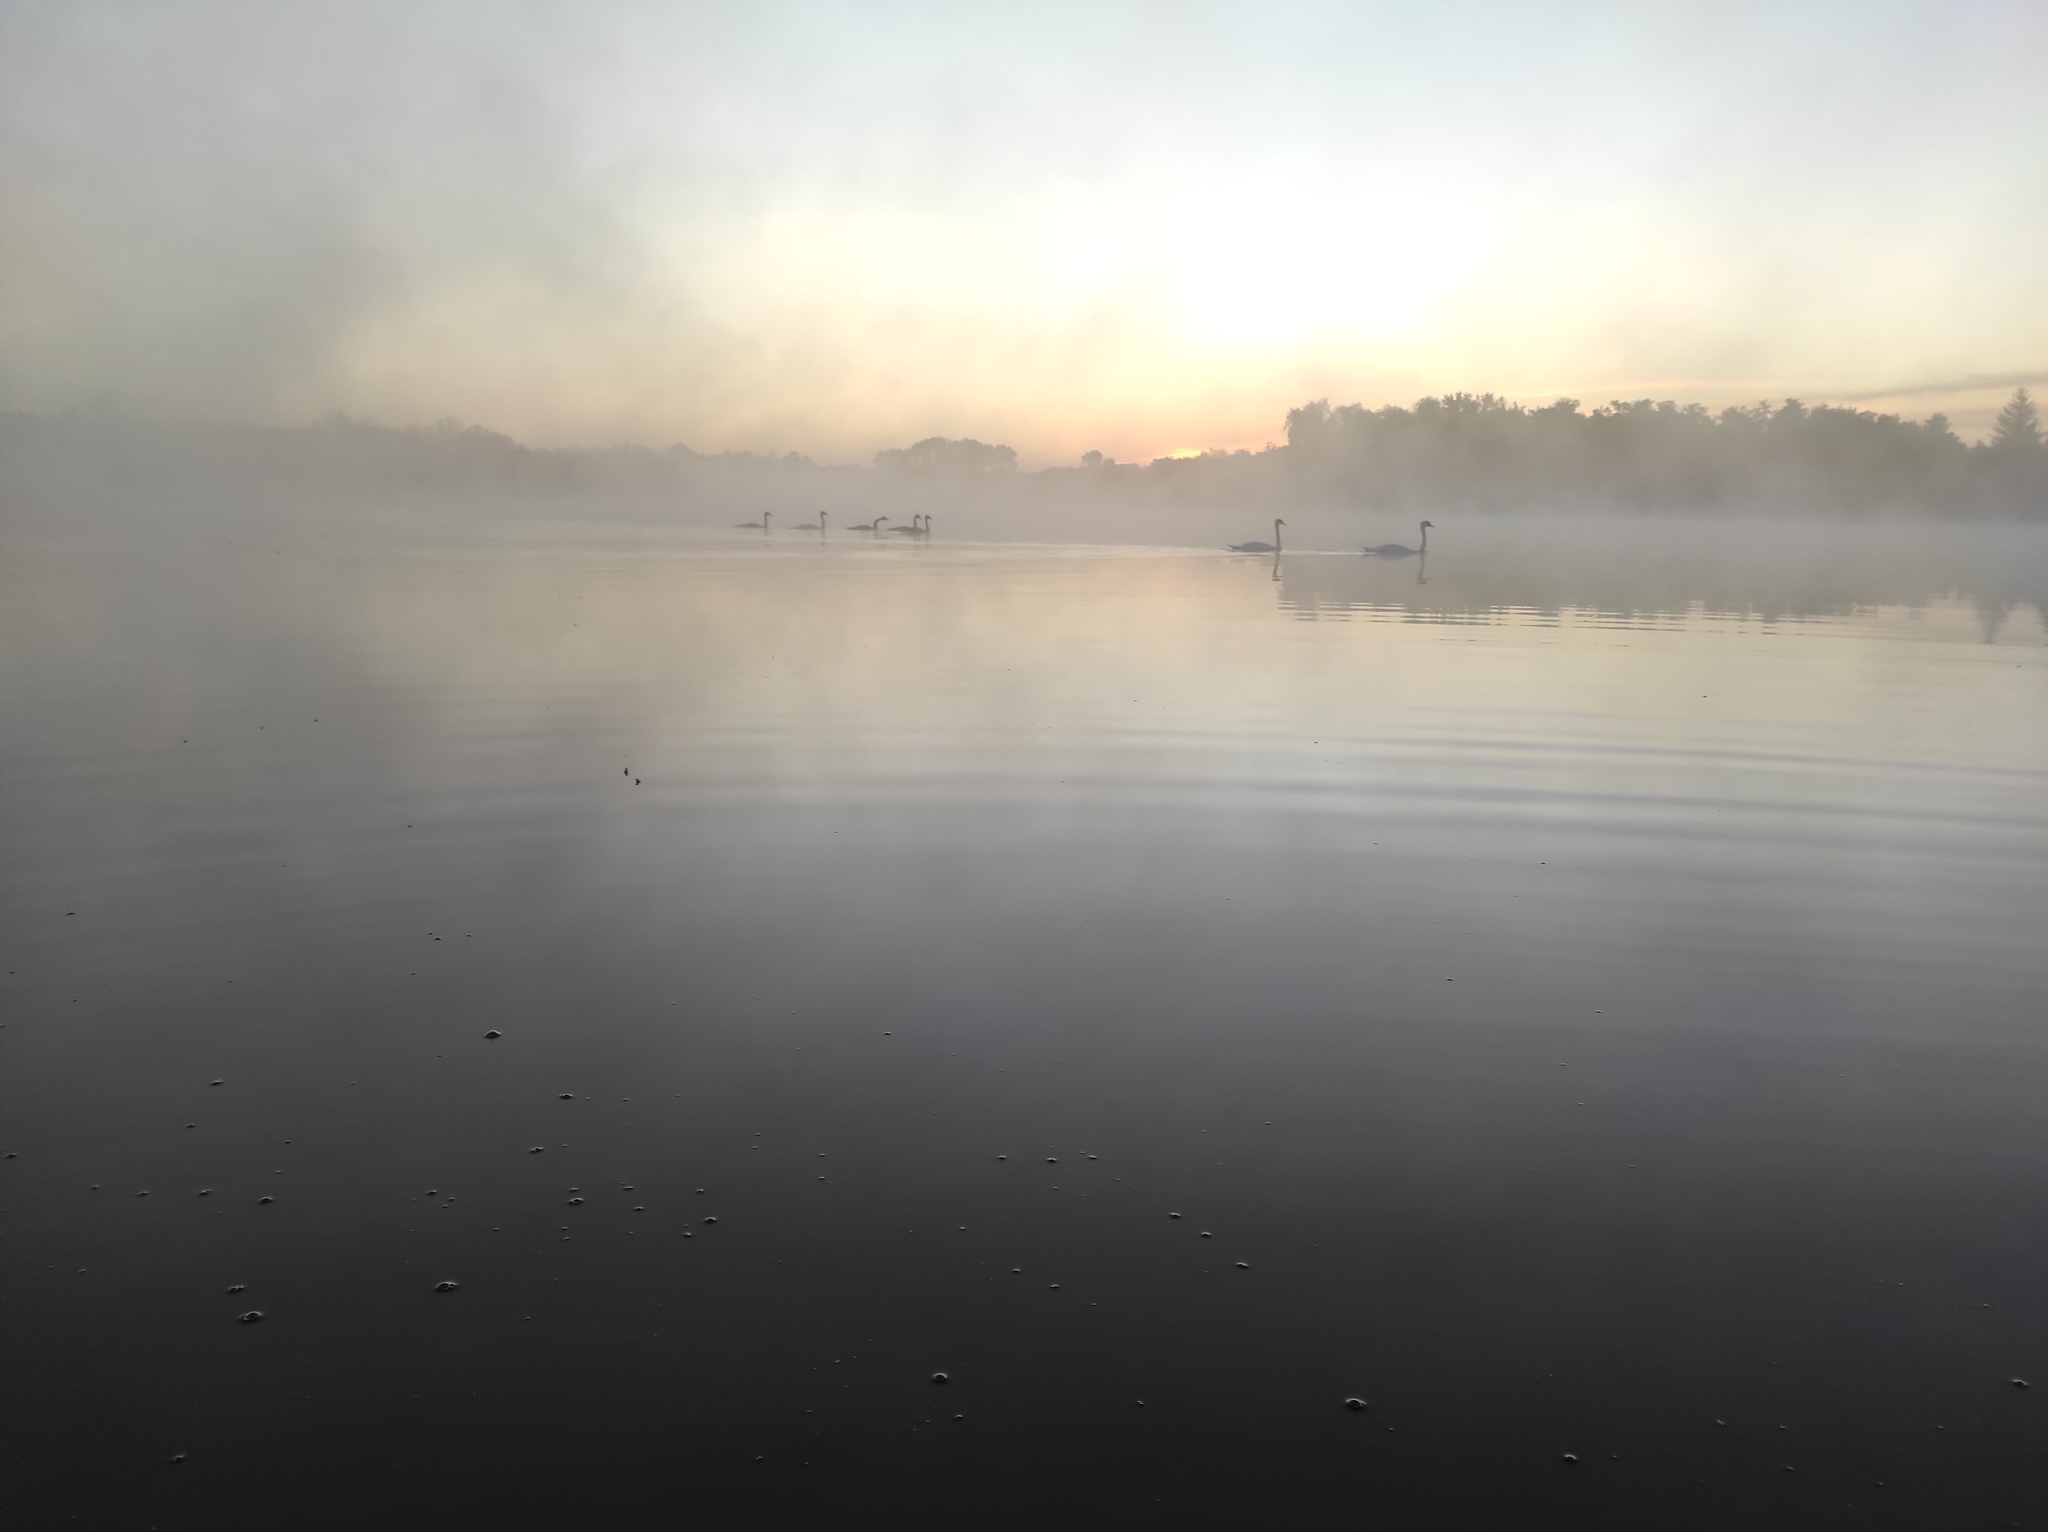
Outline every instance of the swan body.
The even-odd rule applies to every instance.
[[[1433,526],[1433,522],[1425,520],[1419,523],[1420,537],[1420,547],[1414,548],[1392,543],[1369,547],[1363,550],[1369,556],[1399,559],[1427,554],[1427,532]]]
[[[1238,553],[1276,553],[1281,551],[1281,529],[1285,524],[1283,519],[1276,518],[1274,522],[1274,542],[1253,541],[1230,546],[1227,551]]]
[[[882,530],[881,524],[888,519],[883,516],[877,516],[872,522],[852,525],[850,530],[857,531],[875,533]]]
[[[925,518],[920,515],[914,515],[911,526],[896,526],[888,529],[891,535],[910,537],[919,537],[927,535],[926,531],[922,523]]]
[[[760,521],[735,524],[738,529],[759,529],[765,532],[769,530],[772,513],[764,513]]]
[[[808,532],[818,532],[823,533],[826,529],[827,513],[820,511],[818,522],[799,524],[797,530]]]

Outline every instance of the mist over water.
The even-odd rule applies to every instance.
[[[926,540],[839,531],[736,530],[763,502],[664,519],[640,503],[112,498],[8,518],[0,577],[6,1023],[0,1047],[9,1239],[1,1518],[18,1525],[354,1526],[395,1516],[438,1526],[1273,1524],[1371,1512],[1403,1526],[1919,1526],[2038,1520],[2043,1043],[2048,748],[2039,527],[1438,517],[1426,563],[1352,552],[1413,526],[1292,507],[1280,558],[1219,552],[1266,529],[1241,508],[1196,507],[1171,524],[955,498]]]
[[[0,1530],[1262,1528],[1744,1532],[2042,1525],[2048,851],[2048,306],[2039,302],[2048,9],[2001,0],[1733,6],[825,4],[0,1]]]

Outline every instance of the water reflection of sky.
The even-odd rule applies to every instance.
[[[2037,607],[2018,600],[1986,643],[1984,592],[2025,586],[2026,538],[1934,545],[1855,533],[1804,564],[1637,538],[1608,562],[1481,538],[1405,566],[1310,552],[1272,564],[1186,549],[801,541],[566,525],[14,540],[0,574],[4,914],[15,932],[0,1087],[19,1266],[7,1299],[48,1322],[0,1335],[0,1367],[40,1407],[14,1438],[43,1470],[0,1488],[40,1515],[60,1481],[106,1524],[263,1525],[267,1507],[332,1494],[361,1521],[461,1484],[446,1524],[517,1525],[534,1504],[601,1507],[606,1525],[665,1524],[680,1440],[708,1524],[831,1525],[855,1491],[922,1524],[1053,1525],[1076,1503],[1207,1524],[1262,1525],[1278,1460],[1308,1521],[1376,1504],[1398,1525],[1812,1526],[1879,1477],[1912,1490],[1897,1514],[2038,1507],[2033,1426],[2006,1380],[2039,1353],[2041,907],[2048,898],[2048,662]],[[162,1455],[188,1448],[201,1471],[159,1486]],[[941,1368],[961,1426],[930,1408]]]

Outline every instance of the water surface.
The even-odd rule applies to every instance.
[[[206,1528],[1312,1525],[1744,1528],[2036,1524],[2048,1510],[2043,1429],[2048,782],[2040,533],[1794,532],[1753,556],[1706,528],[1472,526],[1419,567],[1309,551],[1275,562],[1188,549],[744,534],[570,522],[347,526],[223,519],[10,529],[0,595],[6,1022],[0,1041],[5,1523]]]

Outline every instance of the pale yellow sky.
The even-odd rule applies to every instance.
[[[2015,382],[2048,375],[2045,12],[2035,4],[1196,6],[689,5],[84,3],[0,7],[0,409],[99,410],[291,422],[336,410],[404,423],[454,415],[536,442],[674,441],[853,460],[931,433],[1009,442],[1032,467],[1096,448],[1122,458],[1278,439],[1286,409],[1314,396],[1379,404],[1462,387],[1523,398],[1864,399],[1868,408],[1947,411],[1972,435]]]

